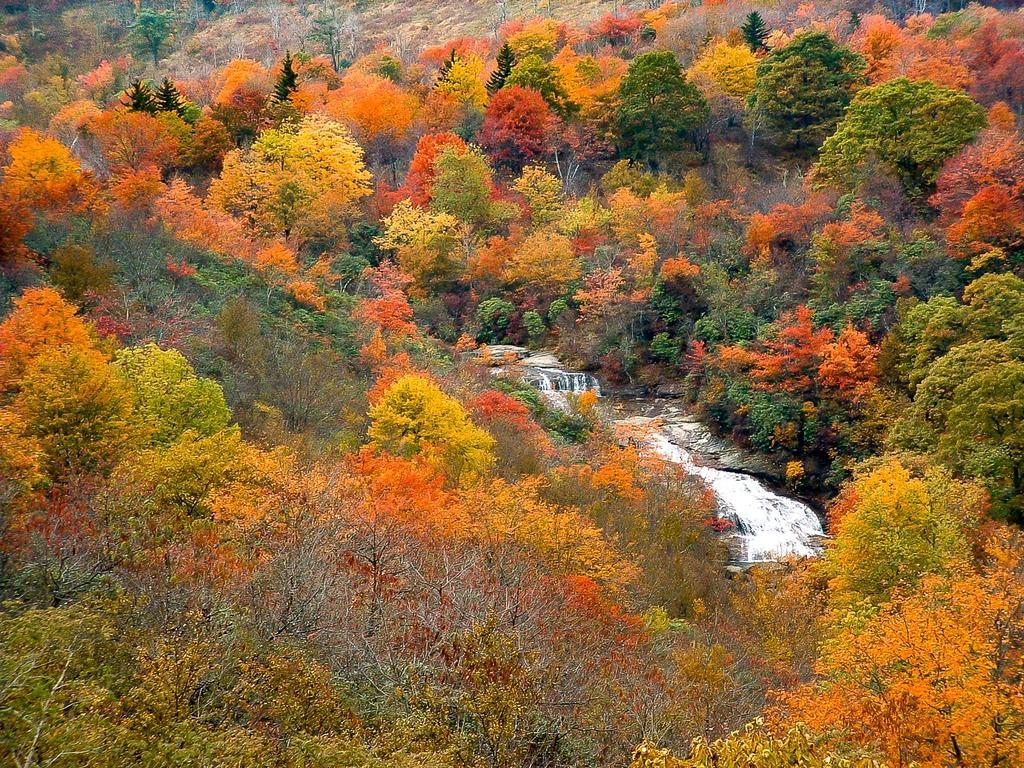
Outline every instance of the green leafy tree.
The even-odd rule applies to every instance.
[[[620,86],[620,104],[617,117],[621,149],[627,157],[645,160],[652,169],[656,169],[660,155],[680,149],[681,145],[695,143],[710,114],[708,104],[693,83],[687,80],[674,54],[665,51],[645,53],[633,60]]]
[[[654,336],[649,346],[651,356],[656,359],[675,365],[678,361],[680,350],[678,341],[672,338],[670,334],[662,332]]]
[[[746,43],[752,52],[756,52],[765,48],[765,44],[768,34],[768,29],[761,15],[756,11],[751,11],[746,17],[744,23],[741,27],[741,32]]]
[[[503,339],[511,319],[515,312],[515,306],[509,302],[498,297],[491,297],[481,302],[477,308],[477,319],[480,325],[480,331],[477,336],[479,341],[491,343],[498,343]]]
[[[472,146],[464,151],[450,146],[442,152],[434,163],[435,174],[430,205],[431,210],[451,215],[473,227],[486,228],[513,213],[513,206],[492,200],[493,172],[486,158],[478,148]]]
[[[378,62],[375,68],[375,72],[381,76],[397,84],[401,84],[402,80],[403,67],[401,61],[389,55],[383,55]]]
[[[845,510],[834,524],[836,538],[826,554],[825,567],[831,577],[830,590],[837,605],[849,607],[866,600],[876,605],[887,601],[895,589],[913,588],[924,574],[942,572],[955,560],[969,555],[968,532],[977,521],[985,506],[985,492],[979,485],[955,480],[947,469],[924,462],[923,466],[910,467],[894,457],[859,474],[844,490],[837,508]]]
[[[764,128],[780,146],[796,149],[818,146],[827,136],[831,135],[857,90],[864,82],[865,62],[862,57],[835,43],[826,33],[808,32],[797,36],[785,46],[775,51],[758,66],[756,85],[748,100],[748,110],[753,132]]]
[[[135,19],[131,27],[131,34],[133,42],[137,49],[150,55],[155,67],[159,64],[160,55],[173,32],[174,24],[174,17],[172,12],[168,10],[159,11],[151,8],[140,8],[136,13]]]
[[[1007,515],[1017,520],[1024,520],[1024,362],[1016,359],[983,368],[961,382],[953,394],[945,432],[939,440],[939,451],[950,463],[968,473],[985,480],[995,498]]]
[[[525,57],[513,67],[504,82],[505,85],[516,85],[537,90],[555,113],[564,119],[578,113],[579,107],[570,98],[556,67],[534,53]]]
[[[132,82],[129,87],[124,93],[125,98],[121,103],[126,107],[133,111],[154,114],[158,111],[158,107],[155,95],[151,87],[147,81],[139,79]]]
[[[530,344],[536,346],[547,332],[547,327],[541,315],[532,309],[524,312],[522,317],[523,325],[527,331]]]
[[[837,129],[823,144],[817,169],[821,180],[847,185],[855,184],[869,159],[877,159],[898,177],[911,192],[920,192],[933,185],[945,161],[957,153],[975,137],[986,121],[985,110],[964,93],[927,82],[898,78],[865,89],[857,94]]]
[[[151,431],[151,442],[160,445],[167,445],[173,442],[186,430],[192,430],[202,436],[212,435],[228,426],[230,414],[220,385],[209,379],[198,377],[189,362],[176,350],[162,350],[153,343],[141,347],[127,348],[118,351],[115,360],[116,368],[131,387],[136,412]]]
[[[338,73],[341,69],[343,62],[342,53],[344,20],[337,6],[329,7],[324,6],[313,19],[309,38],[313,41],[319,43],[331,60],[333,70]]]
[[[492,96],[504,86],[515,64],[515,55],[509,43],[505,42],[499,50],[497,57],[497,64],[486,85],[487,92]]]
[[[962,303],[951,297],[937,296],[902,313],[898,324],[890,335],[894,371],[913,397],[911,404],[892,425],[887,442],[894,448],[931,451],[949,467],[981,481],[989,490],[995,515],[1024,520],[1024,443],[1020,438],[1024,413],[1024,281],[1012,274],[985,274],[964,288]]]

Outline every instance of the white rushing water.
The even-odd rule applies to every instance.
[[[538,390],[549,403],[563,410],[567,410],[568,406],[567,394],[578,395],[588,391],[594,391],[597,395],[601,395],[599,383],[596,378],[590,374],[583,372],[566,371],[558,368],[538,367],[529,366],[523,368],[522,379]]]
[[[735,525],[732,535],[739,551],[739,559],[747,562],[770,561],[792,555],[811,556],[820,552],[819,540],[824,535],[821,523],[815,512],[801,501],[778,494],[752,475],[703,465],[685,446],[688,433],[684,430],[675,430],[670,423],[659,425],[646,441],[650,450],[665,459],[682,465],[690,472],[706,482],[716,497],[719,516]],[[568,408],[567,393],[578,395],[591,389],[601,395],[597,379],[588,373],[569,371],[548,365],[534,366],[526,365],[521,370],[522,378],[537,389],[549,403],[564,410]]]
[[[777,494],[758,479],[750,475],[700,465],[689,452],[672,441],[667,430],[663,428],[649,438],[648,443],[652,451],[669,461],[681,464],[691,473],[700,477],[706,482],[716,497],[719,515],[736,526],[735,538],[740,547],[742,560],[749,562],[777,560],[790,555],[809,556],[816,555],[819,549],[817,542],[823,534],[820,520],[809,506],[797,500]]]

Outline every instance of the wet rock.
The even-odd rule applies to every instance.
[[[740,472],[774,480],[780,480],[778,468],[765,458],[747,451],[725,438],[716,435],[694,416],[686,414],[679,417],[666,419],[665,428],[682,444],[701,457],[707,465],[726,470]]]
[[[679,398],[685,396],[687,392],[685,385],[681,382],[670,382],[659,384],[654,391],[655,396],[661,398]]]
[[[647,387],[639,384],[626,384],[610,382],[606,380],[602,379],[601,384],[602,393],[608,397],[626,401],[639,400],[643,398],[649,397],[649,391]]]

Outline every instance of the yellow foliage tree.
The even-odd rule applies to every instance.
[[[706,47],[691,69],[691,73],[698,83],[704,76],[727,95],[744,100],[754,88],[756,77],[757,58],[745,44],[733,45],[721,39],[717,39]]]
[[[308,115],[296,126],[264,131],[248,151],[234,150],[225,157],[223,171],[210,187],[210,201],[223,211],[244,217],[267,234],[302,235],[306,236],[335,234],[339,219],[347,215],[355,201],[369,194],[371,175],[364,165],[362,150],[343,125],[321,115]]]
[[[381,248],[393,250],[403,271],[414,279],[418,287],[424,289],[455,277],[461,268],[456,251],[460,227],[457,219],[449,213],[426,210],[415,206],[407,200],[402,200],[384,221],[384,233],[374,241]]]
[[[572,241],[564,235],[543,228],[532,233],[516,248],[503,266],[501,276],[506,283],[524,287],[534,287],[549,293],[556,294],[562,293],[568,284],[579,277],[581,273],[581,265],[573,249]]]
[[[426,378],[407,374],[391,384],[369,412],[371,422],[368,433],[371,440],[386,451],[403,456],[423,455],[433,464],[441,468],[455,481],[467,481],[480,475],[493,464],[495,441],[488,433],[473,424],[463,406]]]
[[[639,575],[639,568],[621,555],[600,529],[576,508],[553,504],[540,497],[540,479],[535,477],[512,483],[498,480],[467,492],[466,501],[468,509],[477,510],[477,529],[493,550],[511,542],[529,551],[555,573],[567,576],[585,576],[613,591],[621,591]]]
[[[635,750],[629,768],[884,768],[878,761],[868,756],[856,754],[857,750],[837,750],[824,743],[822,738],[801,725],[777,736],[760,720],[747,725],[744,729],[719,740],[696,739],[691,745],[688,757],[681,758],[648,742],[642,744]]]
[[[195,516],[209,514],[209,498],[216,489],[245,474],[245,464],[241,456],[247,448],[242,442],[238,428],[234,427],[206,436],[188,429],[170,446],[141,451],[132,455],[118,466],[114,474],[114,482],[121,505],[130,509],[129,516],[142,515],[147,518],[160,514]]]
[[[0,409],[0,509],[13,507],[19,499],[23,498],[44,481],[42,467],[44,456],[42,448],[37,439],[26,434],[28,425],[22,417],[10,409]]]
[[[562,185],[559,179],[544,169],[536,166],[526,166],[513,185],[514,189],[525,197],[530,207],[531,221],[536,226],[542,226],[553,222],[560,218],[563,207]]]
[[[35,358],[19,382],[19,391],[12,404],[13,410],[25,420],[25,435],[37,440],[46,457],[46,467],[51,477],[72,473],[102,470],[111,466],[138,440],[139,432],[133,413],[131,395],[126,384],[107,361],[93,352],[72,347],[62,347],[44,352]]]
[[[969,555],[968,533],[984,508],[986,495],[979,486],[954,480],[946,470],[930,465],[915,473],[896,459],[889,459],[880,466],[856,478],[846,490],[837,508],[845,511],[834,525],[835,539],[826,554],[825,567],[831,577],[830,587],[833,603],[842,606],[854,605],[864,600],[874,603],[884,602],[895,589],[912,588],[923,575],[943,571],[953,562]]]
[[[464,57],[456,57],[441,81],[437,85],[436,89],[439,93],[448,94],[461,104],[465,104],[482,109],[487,102],[488,97],[484,82],[484,63],[478,56],[471,54]]]
[[[558,23],[551,19],[537,18],[524,25],[522,29],[509,37],[507,41],[514,53],[518,62],[529,55],[537,55],[544,59],[550,59],[555,53],[557,47],[560,30]]]

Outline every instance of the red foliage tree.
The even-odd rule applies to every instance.
[[[607,13],[591,25],[590,31],[593,36],[614,46],[624,44],[642,27],[642,21],[638,15],[631,13],[622,16],[611,13]]]
[[[466,144],[459,136],[448,132],[442,133],[428,134],[420,138],[406,176],[405,184],[400,192],[414,204],[423,206],[429,203],[435,174],[434,163],[445,149],[453,147],[461,151],[466,149]]]
[[[967,52],[968,59],[976,76],[971,90],[972,94],[983,103],[990,104],[999,101],[1004,101],[1019,112],[1024,108],[1024,81],[1021,77],[1021,68],[1024,64],[1024,43],[1012,36],[1003,36],[1000,32],[998,22],[992,21],[982,26],[970,41]]]
[[[555,119],[548,106],[538,91],[518,86],[509,86],[498,91],[488,104],[481,133],[481,145],[495,162],[516,166],[537,159],[549,150]]]
[[[1017,248],[1024,240],[1024,201],[1015,197],[1009,188],[1000,184],[983,187],[965,204],[960,220],[947,229],[947,238],[954,253],[964,257],[981,253],[992,247]]]
[[[878,378],[877,359],[878,349],[871,345],[866,334],[848,325],[826,350],[818,372],[823,386],[842,397],[857,401],[862,399],[873,391]]]
[[[808,392],[813,388],[822,359],[833,338],[833,333],[827,329],[815,330],[812,323],[813,315],[808,306],[800,305],[795,311],[780,318],[780,327],[774,339],[767,342],[763,352],[756,354],[754,362],[753,377],[761,384],[772,388],[776,387],[791,393]]]

